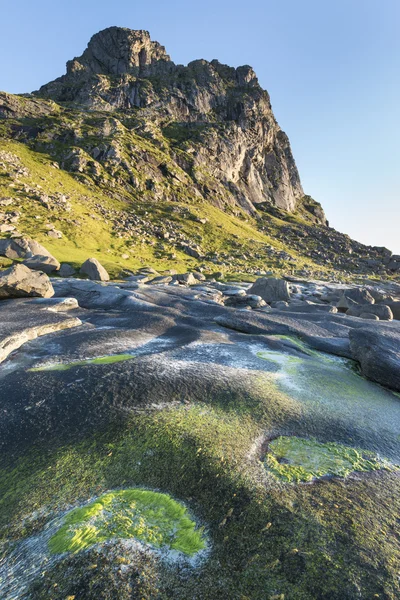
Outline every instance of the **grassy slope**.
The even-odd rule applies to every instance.
[[[246,251],[263,250],[264,245],[271,245],[278,250],[288,250],[283,243],[273,239],[257,230],[255,221],[247,215],[233,216],[203,201],[197,201],[195,205],[190,207],[190,215],[209,220],[204,226],[192,219],[183,219],[171,213],[171,202],[157,202],[150,206],[133,201],[129,203],[111,198],[96,187],[86,185],[67,172],[52,166],[54,162],[50,156],[29,149],[25,144],[9,140],[1,142],[1,149],[10,152],[18,157],[23,165],[29,169],[29,175],[19,177],[17,187],[10,187],[11,180],[3,175],[0,179],[0,196],[12,196],[19,199],[15,206],[7,207],[7,210],[20,209],[22,214],[18,226],[19,231],[32,237],[41,243],[62,262],[67,262],[77,267],[90,256],[96,257],[109,271],[112,276],[117,276],[122,269],[136,269],[149,264],[160,271],[175,267],[180,273],[195,268],[200,263],[175,247],[168,248],[158,256],[157,239],[153,238],[154,245],[139,243],[136,238],[126,239],[117,237],[113,231],[112,224],[105,219],[94,206],[96,202],[111,210],[140,212],[149,211],[149,218],[156,224],[162,223],[164,218],[175,220],[184,234],[193,237],[201,235],[203,247],[210,251],[229,254],[233,251],[244,255]],[[29,198],[22,188],[23,184],[33,187],[41,186],[41,190],[48,195],[59,193],[67,195],[72,206],[71,212],[63,213],[47,210],[40,203]],[[208,263],[209,271],[219,270],[240,273],[242,268],[244,273],[250,265],[266,269],[283,267],[275,260],[262,259],[250,261],[239,258],[227,269]],[[51,223],[64,234],[60,240],[50,238],[45,227],[45,223]],[[310,263],[309,259],[305,260],[289,249],[296,258],[296,268],[301,268],[305,262]],[[187,203],[173,202],[174,208],[188,210]],[[79,226],[67,223],[66,218],[79,220]],[[168,256],[172,251],[177,255],[173,260]],[[120,257],[125,253],[130,255],[127,260]],[[315,269],[322,270],[316,264]],[[90,215],[97,215],[96,220]],[[42,219],[35,219],[37,215]]]

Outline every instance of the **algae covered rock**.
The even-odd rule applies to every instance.
[[[311,481],[322,477],[331,476],[345,477],[355,471],[369,471],[386,468],[387,463],[378,459],[373,453],[335,443],[321,443],[314,439],[307,439],[292,436],[288,437],[280,437],[273,440],[268,444],[268,451],[266,459],[266,465],[269,472],[282,481],[298,483]]]
[[[112,539],[133,539],[156,548],[166,547],[192,556],[206,547],[201,530],[196,531],[194,522],[188,517],[186,508],[165,494],[141,489],[131,489],[107,493],[82,508],[76,508],[64,517],[62,526],[49,540],[50,553],[61,554],[68,552],[79,552],[93,545]]]

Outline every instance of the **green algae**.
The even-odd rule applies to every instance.
[[[88,505],[72,510],[64,519],[63,526],[49,539],[49,550],[54,554],[69,552],[76,553],[96,544],[112,539],[134,539],[157,548],[165,547],[192,556],[206,547],[202,528],[195,530],[195,523],[188,517],[186,508],[166,494],[142,489],[130,489],[106,493]]]
[[[70,363],[58,363],[29,369],[30,372],[53,371],[65,371],[75,367],[89,365],[97,365],[112,364],[129,360],[135,357],[131,354],[118,354],[116,355],[106,356],[93,359],[88,359],[79,361],[75,361]]]
[[[314,439],[308,439],[291,436],[281,436],[270,442],[266,462],[267,470],[280,480],[287,482],[308,482],[314,479],[329,476],[347,477],[353,471],[370,471],[387,468],[387,463],[378,459],[373,453],[342,445],[334,442],[322,443]]]

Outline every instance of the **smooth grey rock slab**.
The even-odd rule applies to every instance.
[[[72,299],[55,299],[40,299],[8,300],[0,302],[0,362],[4,361],[11,353],[28,341],[53,332],[78,326],[82,324],[80,319],[64,313],[78,306]]]

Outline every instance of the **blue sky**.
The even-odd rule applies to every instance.
[[[112,25],[149,30],[152,37],[164,45],[175,62],[185,64],[197,58],[217,59],[233,66],[250,64],[255,70],[263,87],[269,91],[275,115],[289,137],[305,191],[323,204],[332,226],[367,244],[385,245],[400,254],[399,124],[400,90],[400,0],[252,0],[246,3],[238,0],[205,0],[201,2],[153,0],[147,3],[122,0],[70,0],[67,4],[44,0],[21,0],[3,6],[0,42],[0,89],[16,93],[30,91],[64,73],[67,60],[82,53],[90,37],[99,30]]]

